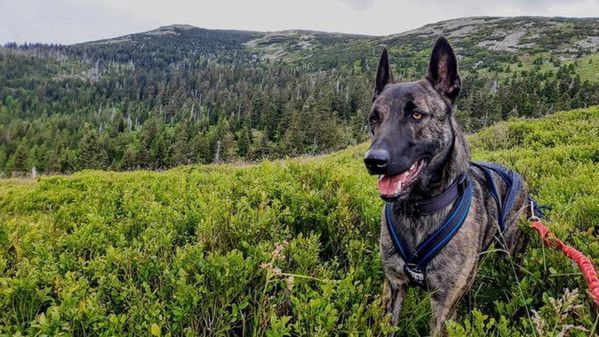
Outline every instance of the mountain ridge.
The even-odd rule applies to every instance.
[[[410,35],[418,32],[430,26],[449,23],[458,25],[465,20],[481,20],[485,21],[494,20],[549,20],[553,19],[558,20],[590,20],[599,21],[599,17],[576,17],[554,16],[476,16],[458,17],[425,24],[417,28],[390,34],[373,34],[351,33],[332,31],[323,31],[308,29],[304,29],[294,28],[278,30],[267,30],[237,29],[213,28],[197,26],[190,24],[177,23],[159,26],[156,28],[146,31],[135,32],[111,38],[87,41],[70,44],[67,45],[77,45],[109,40],[134,35],[151,33],[151,32],[175,28],[176,29],[195,29],[215,31],[254,33],[270,34],[285,33],[312,33],[363,37],[368,38],[383,38]]]
[[[388,35],[367,35],[297,29],[274,31],[228,30],[204,28],[178,24],[163,26],[150,31],[131,34],[111,39],[81,43],[77,46],[101,43],[115,43],[126,42],[132,39],[147,39],[157,36],[172,37],[197,34],[200,40],[202,34],[232,34],[239,35],[241,45],[236,45],[236,48],[245,49],[250,53],[268,60],[304,60],[311,55],[303,55],[299,49],[311,51],[326,50],[328,45],[343,52],[355,45],[360,44],[375,48],[379,45],[387,45],[391,48],[400,49],[405,45],[412,51],[430,47],[422,44],[425,40],[429,45],[434,38],[440,35],[446,35],[455,46],[458,53],[464,49],[481,48],[491,52],[512,52],[535,53],[542,50],[552,51],[563,60],[573,59],[581,55],[599,52],[599,18],[578,18],[527,16],[510,17],[482,16],[456,18],[427,24],[415,29]]]

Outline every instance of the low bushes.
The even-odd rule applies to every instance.
[[[44,177],[32,184],[11,180],[0,181],[0,335],[112,336],[117,335],[223,336],[230,335],[280,336],[381,335],[393,330],[380,307],[383,275],[378,252],[379,217],[382,204],[376,193],[375,178],[368,176],[361,164],[365,144],[327,156],[287,160],[242,167],[224,165],[186,166],[160,173],[141,171],[125,173],[85,171],[66,177]],[[559,235],[599,263],[599,243],[597,239],[599,192],[599,107],[559,113],[539,120],[516,120],[499,124],[470,137],[475,158],[502,162],[523,172],[537,200],[551,206],[549,226]],[[531,243],[522,260],[509,262],[487,253],[473,289],[461,305],[457,319],[449,325],[450,336],[492,336],[557,335],[565,329],[573,335],[585,336],[597,326],[596,312],[592,312],[581,275],[560,253],[544,249],[531,231]],[[395,329],[399,335],[422,336],[428,331],[429,307],[425,293],[410,289],[399,327]],[[566,290],[580,288],[579,293]]]

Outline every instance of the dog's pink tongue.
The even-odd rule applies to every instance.
[[[391,197],[396,195],[402,192],[402,185],[409,176],[409,172],[407,171],[400,174],[393,176],[382,176],[378,181],[378,189],[381,196],[386,197]]]

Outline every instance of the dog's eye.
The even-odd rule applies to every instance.
[[[375,124],[379,122],[379,116],[375,114],[373,115],[371,115],[369,119],[370,124]]]
[[[414,118],[416,120],[421,120],[423,118],[423,114],[419,112],[413,112],[412,114],[412,118]]]

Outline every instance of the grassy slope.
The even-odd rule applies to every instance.
[[[265,163],[245,167],[223,166],[180,167],[163,173],[145,172],[118,173],[87,171],[68,177],[46,177],[32,184],[14,181],[0,181],[0,334],[94,335],[203,334],[226,335],[230,333],[278,336],[288,335],[377,335],[389,329],[380,309],[382,273],[378,255],[378,217],[382,203],[377,197],[374,177],[367,176],[360,161],[366,146],[362,145],[327,156]],[[475,158],[502,162],[523,172],[539,202],[552,205],[550,226],[556,233],[599,263],[597,228],[599,221],[599,107],[560,113],[538,120],[517,120],[497,125],[470,137]],[[469,300],[461,306],[457,322],[451,325],[452,336],[513,336],[534,334],[535,320],[545,324],[542,335],[556,335],[564,324],[573,323],[592,330],[596,320],[583,289],[572,305],[563,305],[567,319],[560,319],[548,297],[558,298],[565,294],[564,288],[585,288],[576,268],[558,253],[543,249],[535,237],[518,267],[487,254]],[[400,335],[425,335],[429,319],[427,295],[410,290],[399,329]]]
[[[597,75],[599,72],[599,54],[592,54],[587,56],[586,56],[579,59],[579,65],[576,71],[580,75],[582,81],[586,80],[591,81],[597,81]]]

